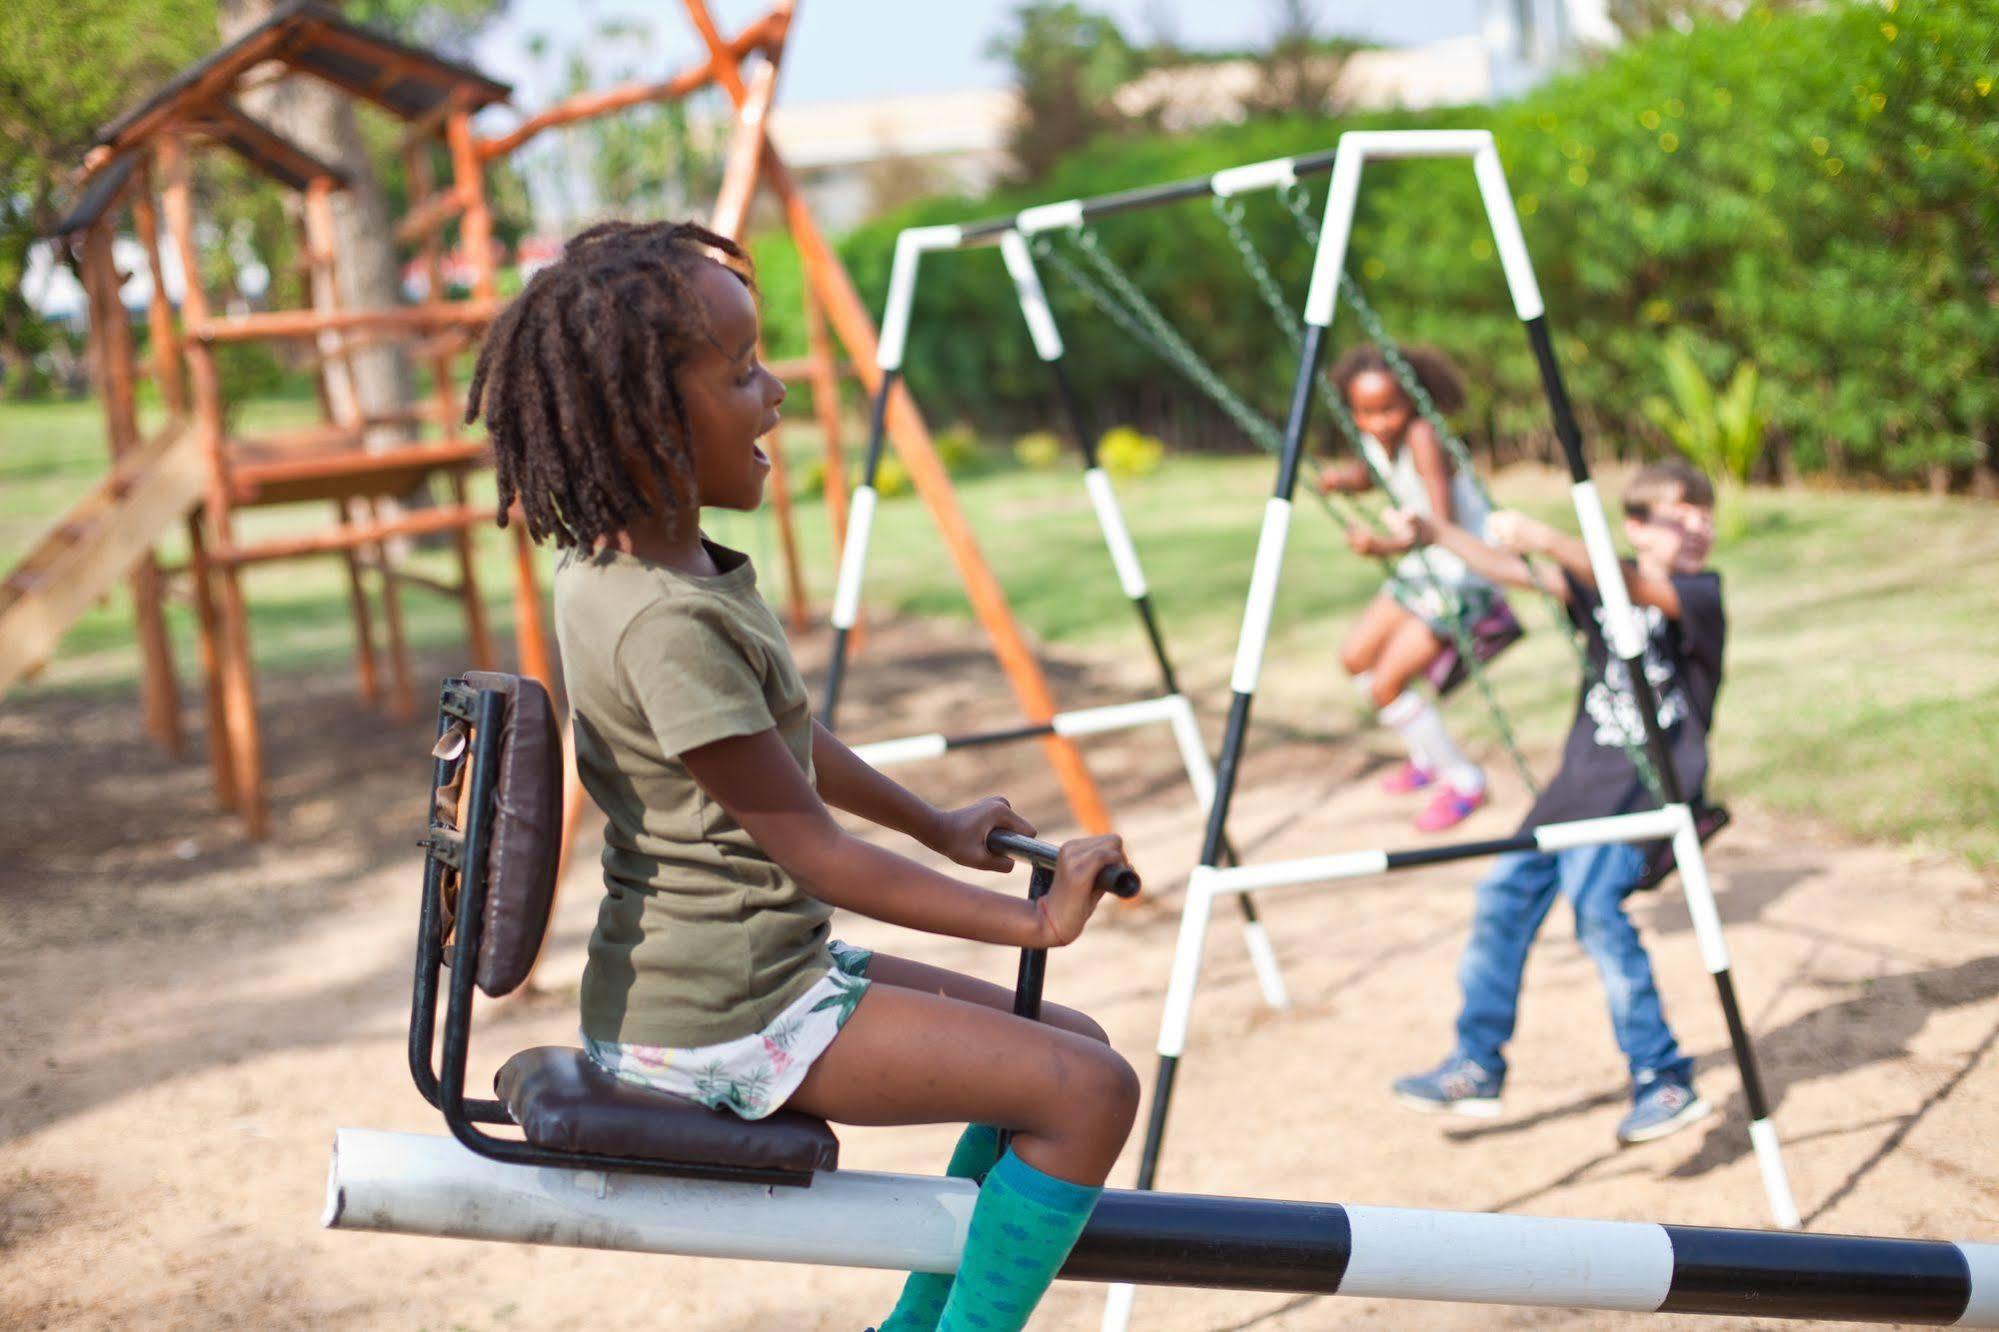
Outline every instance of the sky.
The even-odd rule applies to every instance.
[[[794,104],[1004,85],[1007,72],[982,54],[987,41],[1005,22],[1018,0],[800,0],[785,65],[781,97]],[[509,12],[475,41],[472,58],[489,74],[515,84],[514,106],[531,110],[555,99],[558,62],[534,60],[528,40],[537,33],[557,52],[606,20],[636,17],[650,23],[657,36],[657,50],[630,52],[633,67],[664,74],[695,62],[702,50],[678,0],[510,0]],[[1164,21],[1177,41],[1191,47],[1251,46],[1267,38],[1274,26],[1275,0],[1092,0],[1091,7],[1114,16],[1129,35],[1145,39]],[[1321,30],[1394,45],[1419,43],[1477,30],[1479,0],[1317,0]],[[732,32],[768,8],[757,0],[711,0],[711,8],[724,32]]]

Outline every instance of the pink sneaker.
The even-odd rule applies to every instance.
[[[1382,789],[1391,794],[1410,794],[1427,788],[1436,781],[1435,774],[1418,766],[1413,760],[1406,760],[1382,780]]]
[[[1484,789],[1471,793],[1462,792],[1445,783],[1430,802],[1415,818],[1415,828],[1426,833],[1441,832],[1457,825],[1486,803],[1487,795]]]

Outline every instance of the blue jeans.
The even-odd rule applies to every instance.
[[[1502,1049],[1514,1033],[1523,970],[1530,945],[1559,893],[1574,909],[1578,941],[1593,961],[1602,980],[1617,1044],[1626,1056],[1634,1082],[1660,1076],[1691,1077],[1692,1060],[1682,1056],[1666,1021],[1647,953],[1624,910],[1624,898],[1640,876],[1645,858],[1638,849],[1624,844],[1546,852],[1515,853],[1502,857],[1477,889],[1473,928],[1458,969],[1464,1002],[1457,1023],[1458,1052],[1500,1078],[1507,1071]]]

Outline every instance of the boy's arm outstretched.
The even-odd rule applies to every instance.
[[[836,823],[776,729],[722,739],[683,752],[679,757],[699,785],[737,822],[766,853],[821,901],[893,924],[1002,946],[1042,948],[1066,945],[1079,936],[1096,902],[1095,880],[1100,870],[1124,862],[1121,839],[1113,835],[1066,843],[1052,893],[1038,903],[965,884],[849,834]]]
[[[1036,827],[1016,812],[1003,797],[989,797],[956,810],[940,810],[873,767],[817,720],[813,721],[813,762],[818,793],[825,803],[904,834],[928,848],[970,868],[1009,871],[1013,862],[986,849],[986,836],[997,828],[1033,837]]]
[[[1487,530],[1495,543],[1522,555],[1539,554],[1550,558],[1582,585],[1596,589],[1597,581],[1586,544],[1579,538],[1516,511],[1497,511],[1488,519]],[[1678,591],[1669,579],[1648,576],[1628,560],[1621,562],[1630,598],[1635,604],[1656,607],[1673,619],[1681,618],[1682,606]]]
[[[1459,556],[1471,570],[1493,582],[1514,587],[1545,590],[1566,601],[1569,588],[1557,572],[1534,565],[1518,551],[1498,548],[1451,522],[1439,520],[1407,510],[1389,510],[1383,520],[1394,540],[1417,544],[1435,544]],[[1487,523],[1491,532],[1503,514],[1495,514]]]

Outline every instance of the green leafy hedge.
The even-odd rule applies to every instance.
[[[1765,13],[1658,34],[1502,107],[1252,123],[1187,137],[1105,140],[1067,160],[1033,192],[925,201],[854,232],[841,248],[866,299],[879,308],[895,234],[903,227],[1005,213],[1028,204],[1206,173],[1228,165],[1326,147],[1342,129],[1479,125],[1495,131],[1572,384],[1594,438],[1623,453],[1664,446],[1642,403],[1666,390],[1664,345],[1676,333],[1717,380],[1745,356],[1759,368],[1776,465],[1807,472],[1960,481],[1992,460],[1999,392],[1999,0],[1851,0],[1814,13]],[[1481,441],[1507,450],[1544,448],[1546,424],[1531,361],[1512,315],[1470,172],[1462,163],[1412,162],[1370,166],[1348,265],[1400,338],[1438,343],[1463,362],[1476,388],[1464,422]],[[1292,357],[1207,203],[1192,203],[1104,220],[1100,240],[1230,382],[1275,416],[1283,404]],[[1048,396],[996,254],[981,252],[926,261],[907,374],[933,415],[1018,430],[1045,415]],[[1146,352],[1050,277],[1077,374],[1107,419],[1160,418],[1164,377]],[[1247,223],[1287,291],[1302,292],[1310,258],[1291,219],[1269,198],[1250,202]],[[795,318],[787,301],[769,309],[778,341]],[[1336,340],[1359,336],[1349,316]]]

